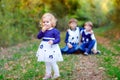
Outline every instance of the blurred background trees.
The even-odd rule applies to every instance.
[[[23,42],[30,39],[34,38],[37,34],[40,29],[39,25],[39,21],[43,13],[47,12],[51,12],[52,13],[57,17],[58,21],[57,28],[60,30],[65,30],[68,28],[67,24],[69,19],[71,18],[75,18],[79,21],[78,25],[81,26],[85,23],[84,22],[89,20],[93,22],[94,26],[99,28],[100,27],[107,26],[105,27],[112,26],[113,29],[108,31],[108,33],[113,35],[116,37],[115,35],[117,34],[117,38],[119,38],[120,36],[119,29],[120,31],[120,22],[119,24],[120,18],[120,1],[118,0],[13,0],[0,0],[0,46],[2,46],[4,47],[16,44],[19,42]],[[112,32],[118,32],[116,33],[112,34],[114,33]]]

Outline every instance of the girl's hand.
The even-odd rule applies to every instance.
[[[67,43],[68,47],[70,48],[74,47],[69,43]]]
[[[53,41],[51,40],[47,42],[49,43],[48,44],[52,45],[53,43]]]
[[[47,29],[47,27],[42,27],[42,32],[45,32]]]

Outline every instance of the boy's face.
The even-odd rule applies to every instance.
[[[92,27],[88,25],[86,25],[83,27],[87,30],[85,31],[91,31],[92,29]]]
[[[69,27],[73,30],[77,27],[77,23],[75,22],[71,22],[69,25]]]

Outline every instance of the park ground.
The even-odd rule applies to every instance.
[[[100,30],[98,33],[98,30],[95,30],[96,37],[98,42],[98,48],[101,52],[101,54],[95,55],[84,56],[82,53],[78,53],[70,55],[63,55],[64,61],[58,63],[60,70],[61,78],[60,76],[59,80],[120,80],[120,41],[117,41],[111,40],[105,37],[100,34]],[[36,39],[32,39],[34,40],[27,41],[23,43],[18,43],[20,44],[10,47],[6,48],[2,48],[1,46],[0,53],[0,80],[42,80],[42,78],[44,75],[45,70],[45,66],[44,63],[40,62],[37,62],[36,53],[40,41]],[[66,36],[62,36],[61,39],[60,47],[62,47],[65,45],[64,42],[64,37]],[[64,35],[65,35],[65,32],[60,33]]]

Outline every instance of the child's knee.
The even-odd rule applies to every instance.
[[[69,47],[68,49],[68,46],[63,47],[65,48],[61,48],[61,51],[65,52],[68,51]]]

